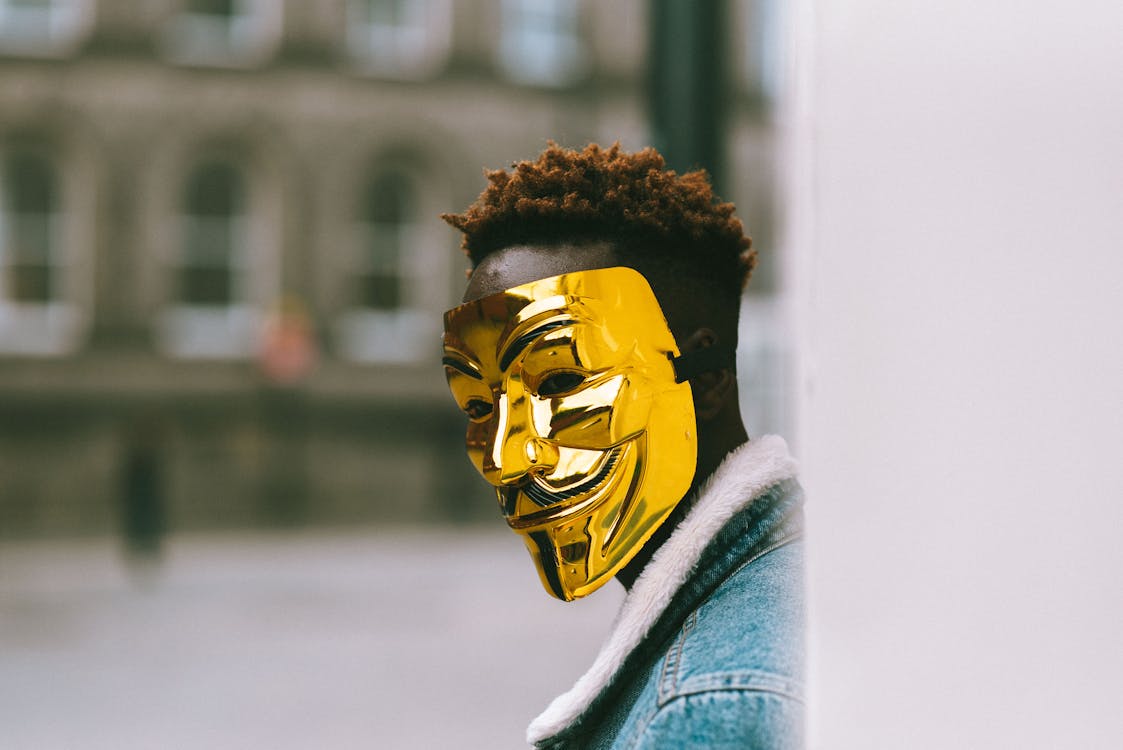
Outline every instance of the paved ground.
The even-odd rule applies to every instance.
[[[623,595],[616,583],[589,599],[568,605],[547,598],[517,537],[501,529],[280,535],[220,535],[174,539],[159,570],[131,572],[123,565],[113,540],[60,543],[6,543],[0,546],[0,749],[265,748],[272,750],[323,748],[522,748],[525,724],[583,671],[595,653]]]

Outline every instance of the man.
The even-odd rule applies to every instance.
[[[629,591],[612,631],[589,671],[530,725],[527,740],[542,748],[788,748],[802,745],[802,623],[800,502],[794,463],[780,437],[748,438],[738,407],[734,360],[741,293],[756,257],[731,204],[716,202],[703,172],[676,176],[653,149],[631,154],[591,145],[579,153],[552,145],[536,160],[486,174],[490,184],[466,213],[442,217],[464,233],[463,246],[473,265],[462,305],[445,314],[444,363],[453,397],[468,416],[467,448],[474,465],[496,489],[501,513],[526,543],[547,592],[565,601],[587,595],[615,576]],[[564,649],[564,633],[542,634]]]

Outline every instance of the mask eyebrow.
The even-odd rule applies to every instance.
[[[507,346],[499,362],[499,370],[505,370],[524,349],[536,339],[550,331],[575,324],[576,321],[569,319],[551,321],[537,327],[519,336]]]
[[[446,355],[442,357],[442,364],[452,368],[468,376],[478,380],[483,380],[482,374],[471,365],[459,358]]]

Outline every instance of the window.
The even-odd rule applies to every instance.
[[[573,83],[584,74],[584,54],[579,28],[579,7],[576,0],[503,0],[502,38],[500,46],[500,61],[507,75],[518,82],[550,86],[563,86]]]
[[[11,53],[39,56],[47,56],[67,51],[88,27],[90,16],[90,0],[0,0],[0,50]]]
[[[2,155],[0,182],[0,350],[23,354],[61,354],[73,345],[77,320],[76,309],[68,301],[67,257],[61,243],[63,223],[59,184],[53,164],[44,154],[34,151],[17,151]]]
[[[164,320],[166,341],[173,354],[190,357],[242,357],[251,353],[256,340],[258,311],[251,298],[251,273],[261,272],[252,265],[251,241],[245,178],[240,168],[228,161],[209,161],[198,165],[187,178],[181,198],[176,251],[170,271],[172,302]]]
[[[4,172],[5,222],[4,253],[5,299],[17,304],[48,304],[58,296],[54,278],[59,254],[55,247],[57,242],[58,198],[53,171],[45,158],[29,154],[17,154],[7,159]]]
[[[415,361],[432,353],[432,337],[427,335],[428,328],[438,331],[439,325],[427,302],[431,286],[444,284],[441,266],[430,257],[434,249],[424,240],[420,222],[420,196],[414,181],[401,172],[386,172],[376,177],[368,184],[354,229],[354,243],[346,272],[351,281],[350,304],[340,323],[340,342],[344,354],[355,360],[401,362]]]
[[[446,60],[449,48],[451,4],[449,0],[348,0],[347,44],[351,55],[364,66],[373,72],[404,76],[418,76],[433,72]]]
[[[228,307],[236,302],[236,288],[241,288],[239,281],[245,244],[245,201],[241,173],[232,165],[219,162],[202,166],[190,177],[185,194],[185,210],[182,219],[183,252],[178,277],[178,303],[192,307]]]
[[[281,3],[264,0],[184,0],[179,11],[172,19],[167,29],[165,41],[170,57],[177,61],[190,64],[222,66],[242,66],[259,62],[272,51],[279,39],[281,28]]]
[[[364,225],[360,228],[363,235],[358,277],[359,282],[358,299],[360,307],[372,310],[397,310],[403,306],[403,287],[407,283],[403,276],[403,259],[408,249],[414,214],[412,186],[400,175],[387,175],[372,184],[367,200]]]

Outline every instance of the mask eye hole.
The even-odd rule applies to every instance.
[[[539,396],[553,397],[566,394],[584,383],[585,377],[575,372],[562,371],[554,373],[542,380],[537,390]]]
[[[493,409],[493,405],[488,401],[481,399],[476,398],[468,400],[463,409],[472,420],[479,420],[489,415]]]

